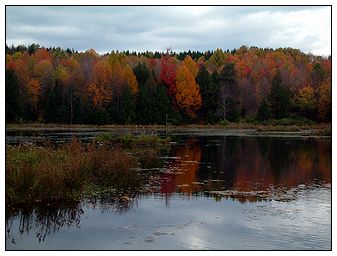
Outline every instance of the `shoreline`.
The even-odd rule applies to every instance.
[[[331,128],[331,124],[299,125],[280,125],[276,126],[270,125],[260,125],[236,123],[225,125],[227,126],[217,125],[203,125],[199,124],[195,125],[180,125],[178,126],[170,125],[93,125],[73,124],[75,125],[56,124],[28,123],[30,124],[6,124],[6,132],[25,131],[46,131],[50,132],[55,131],[88,132],[99,131],[106,132],[142,134],[149,133],[164,133],[168,135],[191,135],[214,136],[257,136],[306,137],[331,138],[332,131]]]

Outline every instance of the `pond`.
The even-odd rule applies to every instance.
[[[201,250],[331,250],[331,139],[278,136],[246,136],[235,134],[192,134],[173,132],[167,135],[171,137],[171,147],[168,153],[162,156],[162,165],[151,171],[158,174],[147,181],[146,191],[132,198],[124,199],[109,199],[85,200],[75,205],[52,205],[27,209],[6,210],[6,250],[40,250]],[[69,131],[51,132],[41,131],[32,136],[32,132],[7,133],[6,143],[13,143],[19,140],[47,137],[61,141],[70,139]],[[89,140],[102,131],[81,132],[80,139]]]

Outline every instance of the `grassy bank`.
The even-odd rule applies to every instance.
[[[59,201],[77,201],[84,197],[96,196],[100,194],[129,194],[137,191],[142,186],[142,178],[138,171],[139,167],[148,166],[158,161],[158,152],[154,149],[143,147],[145,142],[153,144],[163,143],[161,138],[152,138],[133,139],[121,137],[117,139],[125,143],[106,143],[106,140],[98,146],[94,142],[90,144],[84,144],[76,139],[72,139],[69,143],[58,147],[48,144],[43,146],[29,145],[6,146],[6,204],[29,203]],[[125,145],[132,146],[135,154],[132,154],[123,148]]]
[[[118,129],[122,128],[135,129],[157,129],[161,130],[170,129],[187,129],[191,128],[206,129],[212,128],[231,129],[266,129],[264,130],[282,129],[287,130],[296,128],[303,129],[323,129],[331,127],[331,123],[319,123],[319,124],[288,119],[284,118],[286,119],[272,120],[261,122],[250,121],[244,122],[220,122],[217,124],[196,124],[174,125],[119,125],[115,124],[99,125],[75,124],[71,125],[70,124],[36,123],[30,123],[16,124],[14,123],[6,124],[6,129],[60,129],[58,130],[67,129],[90,129],[94,128],[101,129]]]
[[[102,134],[97,137],[96,139],[103,142],[109,141],[109,143],[120,143],[124,145],[138,143],[138,144],[147,143],[146,139],[141,138],[141,134],[164,134],[168,135],[183,134],[216,135],[222,136],[229,133],[233,134],[242,135],[264,136],[277,133],[283,136],[318,137],[330,137],[332,133],[331,124],[295,124],[288,120],[273,120],[276,122],[270,121],[261,124],[249,123],[245,122],[239,123],[224,123],[213,125],[200,124],[175,126],[153,125],[146,125],[142,126],[136,125],[108,125],[100,126],[78,125],[68,125],[50,124],[46,125],[42,124],[6,124],[6,132],[30,132],[74,132],[74,134],[82,132],[96,132],[101,131]],[[126,134],[140,135],[140,141],[131,136],[127,136]],[[117,135],[126,135],[118,140]],[[157,139],[155,135],[153,143],[157,143]],[[161,141],[160,144],[165,145],[166,141]]]

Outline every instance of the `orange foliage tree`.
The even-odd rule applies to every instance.
[[[105,60],[101,60],[97,62],[96,62],[93,68],[93,80],[89,85],[88,89],[89,97],[92,101],[94,107],[101,106],[102,106],[110,102],[112,97],[112,90],[111,86],[112,80],[112,70],[110,64]]]
[[[37,107],[39,97],[40,89],[40,82],[36,79],[30,79],[27,84],[26,88],[27,88],[28,99],[30,100],[30,104],[33,109],[36,109]]]
[[[88,87],[88,95],[91,100],[92,103],[94,108],[103,106],[104,105],[108,103],[111,99],[111,98],[106,92],[103,87],[99,86],[95,83],[90,83]]]
[[[57,48],[48,48],[38,47],[35,51],[26,50],[22,47],[6,47],[6,71],[14,70],[18,86],[19,101],[23,110],[16,116],[22,116],[24,120],[38,120],[40,114],[44,114],[47,101],[57,103],[51,104],[52,114],[54,108],[60,108],[59,114],[70,110],[70,121],[83,122],[82,116],[93,105],[102,107],[106,112],[113,105],[117,105],[114,115],[122,115],[120,111],[126,100],[135,103],[139,102],[139,91],[148,78],[141,82],[143,76],[137,73],[137,67],[140,62],[147,66],[147,72],[153,76],[156,90],[163,85],[167,88],[160,93],[168,95],[168,107],[172,108],[172,116],[176,115],[177,107],[190,116],[195,118],[196,112],[200,115],[196,121],[202,121],[201,112],[197,112],[203,103],[209,102],[208,95],[203,95],[201,100],[198,84],[194,81],[201,65],[205,66],[210,73],[212,86],[218,91],[220,84],[218,74],[227,64],[232,63],[235,67],[240,95],[236,100],[240,108],[238,112],[241,118],[256,116],[261,102],[270,95],[272,79],[278,71],[284,84],[291,92],[292,102],[297,104],[291,110],[293,116],[306,116],[305,111],[314,112],[306,117],[318,122],[331,122],[331,57],[327,58],[304,53],[299,50],[289,48],[267,49],[243,46],[233,51],[218,49],[214,51],[175,53],[171,51],[160,53],[112,52],[108,54],[101,55],[92,49],[85,52],[79,52],[64,50]],[[219,109],[214,109],[215,116],[214,123],[219,117]],[[124,97],[126,87],[130,88],[131,95]],[[36,108],[32,116],[29,108]],[[304,84],[312,86],[303,88]],[[60,96],[50,95],[54,92]]]
[[[201,106],[202,101],[201,98],[198,84],[196,82],[193,75],[185,65],[182,65],[178,70],[176,77],[176,91],[175,96],[178,106],[186,112],[190,117],[195,117],[197,111]]]
[[[138,83],[136,77],[133,72],[130,66],[128,65],[124,67],[123,72],[123,76],[126,83],[129,87],[131,91],[132,95],[136,95],[137,94],[139,90],[138,87]]]

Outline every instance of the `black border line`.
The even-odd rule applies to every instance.
[[[5,13],[4,17],[5,21],[5,46],[6,44],[6,32],[7,22],[6,24],[7,7],[14,7],[12,6],[21,7],[56,7],[60,6],[65,7],[191,7],[198,6],[227,7],[302,7],[306,6],[315,7],[330,7],[331,13],[331,49],[330,53],[331,59],[331,65],[333,66],[332,59],[332,50],[333,44],[332,42],[333,38],[332,27],[333,25],[332,20],[333,18],[332,5],[195,5],[191,4],[177,5],[120,5],[75,5],[70,5],[5,5]],[[332,223],[333,219],[332,208],[332,184],[333,180],[332,163],[332,149],[331,152],[331,193],[331,224],[330,228],[331,242],[331,250],[320,250],[316,249],[312,250],[290,250],[286,249],[282,250],[281,249],[271,250],[272,249],[264,250],[256,250],[258,249],[250,250],[228,250],[224,249],[204,250],[175,250],[177,249],[169,250],[134,250],[136,249],[128,250],[69,250],[62,249],[60,250],[34,250],[30,249],[26,250],[21,249],[15,250],[8,250],[6,247],[6,239],[5,242],[5,251],[36,251],[34,252],[43,251],[47,252],[50,251],[68,251],[72,252],[93,251],[117,251],[124,252],[147,251],[151,252],[162,251],[201,251],[205,252],[210,251],[242,251],[246,252],[250,251],[254,252],[259,251],[293,251],[291,252],[320,251],[324,252],[327,251],[332,251],[333,244],[332,241]],[[332,131],[333,121],[331,117],[331,144],[332,142]],[[5,119],[5,141],[6,139],[6,132],[7,128],[6,117]],[[333,80],[333,68],[331,68],[331,84]],[[6,226],[4,224],[5,238],[6,236]],[[5,55],[5,64],[6,62],[6,53]],[[5,216],[5,223],[6,225],[6,214]],[[5,144],[5,152],[6,150],[6,142]],[[331,102],[331,108],[332,106],[332,100]],[[331,91],[332,93],[332,86]],[[5,176],[6,178],[6,171]],[[4,195],[5,198],[5,192]],[[5,209],[6,212],[6,206]]]

